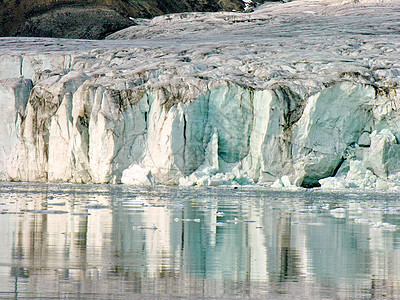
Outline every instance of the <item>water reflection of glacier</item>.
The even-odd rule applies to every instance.
[[[0,189],[0,297],[106,297],[123,298],[129,295],[138,297],[163,295],[212,297],[217,296],[297,295],[310,298],[329,297],[370,297],[387,295],[398,296],[400,288],[400,229],[400,206],[395,195],[379,194],[331,194],[315,191],[277,192],[251,188],[188,189],[176,188],[138,188],[102,185],[71,185],[2,183]]]

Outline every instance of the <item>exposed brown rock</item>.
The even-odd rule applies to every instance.
[[[136,0],[43,0],[36,1],[29,0],[0,0],[0,36],[36,36],[96,39],[100,39],[111,33],[132,25],[133,21],[129,18],[150,18],[159,15],[178,12],[198,11],[202,12],[223,10],[227,11],[243,9],[244,3],[240,0],[148,0],[144,1]],[[263,2],[258,0],[254,2]]]

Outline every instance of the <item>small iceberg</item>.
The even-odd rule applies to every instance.
[[[143,226],[133,226],[132,229],[135,230],[150,230],[154,231],[158,230],[158,229],[154,223],[153,226],[149,227]]]
[[[193,219],[184,218],[184,219],[175,218],[174,221],[177,222],[181,221],[184,222],[194,222],[199,223],[201,220],[197,218]]]

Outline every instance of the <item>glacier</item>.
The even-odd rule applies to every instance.
[[[369,2],[299,0],[294,2],[263,5],[248,13],[231,12],[174,14],[141,21],[137,25],[113,34],[103,41],[93,41],[35,38],[0,38],[0,180],[52,182],[194,185],[200,186],[261,184],[279,188],[313,187],[332,188],[371,188],[381,190],[400,188],[400,53],[399,18],[400,1]]]

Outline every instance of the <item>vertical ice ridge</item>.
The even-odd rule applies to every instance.
[[[119,72],[102,71],[85,73],[69,70],[74,62],[74,67],[81,63],[70,55],[58,55],[51,56],[11,56],[7,58],[10,63],[20,62],[20,71],[35,81],[34,88],[31,81],[22,79],[8,92],[6,83],[0,90],[16,104],[12,122],[13,134],[16,150],[3,151],[2,161],[11,161],[7,172],[4,162],[1,166],[3,179],[31,181],[61,181],[107,183],[162,184],[196,184],[201,185],[267,183],[285,176],[293,183],[304,186],[317,186],[321,179],[334,175],[341,176],[349,172],[349,178],[363,168],[378,178],[387,179],[400,170],[396,161],[399,154],[398,140],[400,136],[398,94],[397,88],[388,88],[384,91],[371,84],[353,83],[349,80],[332,82],[326,87],[319,85],[311,89],[302,82],[278,82],[263,88],[250,86],[234,80],[188,77],[170,78],[177,70],[166,69],[145,79],[147,71],[127,76]],[[356,161],[363,162],[359,170]],[[28,103],[19,100],[30,98]]]
[[[0,157],[0,180],[5,180],[9,178],[7,172],[7,167],[9,164],[10,157],[15,148],[17,143],[20,138],[20,129],[21,123],[25,114],[26,107],[29,97],[30,92],[32,88],[32,81],[21,78],[10,79],[0,80],[0,146],[2,150]]]
[[[175,87],[167,86],[162,90],[149,88],[144,92],[103,87],[82,73],[73,73],[64,77],[51,77],[34,87],[21,130],[21,137],[17,151],[17,170],[11,170],[9,176],[15,180],[40,180],[106,183],[107,182],[141,182],[136,178],[129,180],[123,173],[129,169],[142,170],[146,181],[150,178],[156,183],[178,184],[181,178],[191,178],[193,184],[204,183],[204,175],[213,183],[213,175],[224,174],[225,182],[229,179],[240,182],[268,182],[286,174],[297,184],[309,185],[316,184],[318,180],[335,174],[345,159],[345,151],[358,141],[362,133],[373,125],[370,106],[376,101],[375,89],[371,86],[346,83],[339,83],[312,96],[306,102],[289,88],[284,86],[272,89],[256,90],[231,83],[211,88],[208,92],[198,94],[196,99],[187,100],[173,96]],[[215,143],[215,134],[217,134],[217,156],[220,163],[201,167],[207,160],[208,144]],[[194,181],[190,174],[197,174]],[[332,101],[336,105],[326,105]]]

